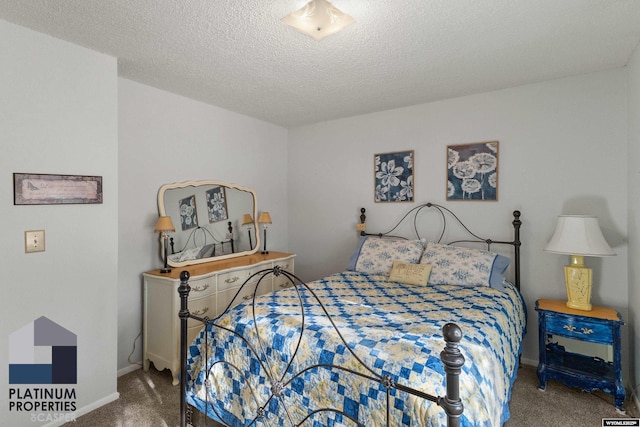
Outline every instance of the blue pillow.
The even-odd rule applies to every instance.
[[[504,275],[510,263],[510,259],[508,257],[498,254],[497,254],[492,267],[489,282],[491,287],[500,290],[504,291]]]
[[[361,250],[362,246],[367,238],[367,236],[362,236],[356,249],[350,256],[348,265],[345,270],[352,271],[356,271],[356,266]]]

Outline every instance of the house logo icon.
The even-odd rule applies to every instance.
[[[14,332],[9,337],[9,384],[77,384],[77,336],[73,333],[43,316]]]

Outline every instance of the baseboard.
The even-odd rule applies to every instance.
[[[110,395],[103,398],[90,404],[76,410],[74,414],[76,418],[77,418],[103,406],[116,400],[119,398],[119,393],[115,392]],[[46,424],[42,427],[58,427],[69,421],[68,420],[62,420]]]
[[[537,367],[538,363],[538,360],[536,359],[530,359],[522,357],[521,358],[520,360],[521,364],[526,365]]]
[[[117,376],[120,377],[127,374],[135,371],[142,368],[142,364],[133,364],[128,366],[117,371]]]

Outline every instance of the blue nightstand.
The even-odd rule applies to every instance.
[[[539,362],[537,373],[540,383],[540,389],[545,390],[547,379],[555,379],[571,387],[577,387],[586,391],[592,391],[598,389],[613,395],[616,408],[624,413],[625,390],[622,382],[621,363],[621,337],[620,328],[624,324],[619,314],[614,309],[594,306],[590,312],[568,308],[564,301],[540,299],[536,302],[539,324]],[[613,350],[613,362],[608,362],[599,358],[565,351],[564,347],[552,342],[552,336],[560,336],[586,342],[611,345]]]

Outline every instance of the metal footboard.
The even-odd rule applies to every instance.
[[[247,425],[255,425],[264,415],[266,409],[272,399],[282,399],[285,388],[295,379],[310,369],[326,368],[362,377],[382,385],[386,391],[386,425],[389,425],[390,409],[389,393],[395,389],[434,402],[442,408],[446,414],[448,427],[460,427],[460,417],[463,412],[463,405],[459,395],[459,376],[465,359],[457,346],[462,337],[461,329],[454,323],[446,323],[442,329],[445,347],[440,356],[446,376],[446,396],[434,396],[395,381],[388,375],[382,375],[363,362],[347,343],[324,306],[310,287],[296,276],[277,267],[259,271],[247,279],[238,291],[235,297],[224,312],[214,319],[203,318],[190,314],[188,306],[188,296],[191,289],[189,283],[190,274],[184,270],[180,276],[181,283],[178,289],[181,302],[181,308],[179,313],[181,333],[180,338],[181,367],[180,380],[180,420],[182,427],[186,427],[188,422],[186,397],[187,385],[187,353],[189,344],[187,340],[187,323],[189,318],[236,335],[243,340],[254,356],[261,364],[270,381],[270,397],[252,414],[253,420]],[[246,338],[227,327],[219,325],[215,322],[231,308],[244,286],[255,286],[252,311],[255,319],[255,300],[259,283],[269,274],[285,276],[295,287],[300,302],[301,318],[301,330],[295,350],[280,378],[276,377],[265,364],[267,359],[260,357],[264,346],[260,343],[259,348],[253,348]],[[337,335],[347,349],[363,368],[362,372],[331,364],[318,364],[307,367],[296,373],[289,372],[292,362],[295,358],[304,333],[304,307],[300,293],[301,288],[305,288],[315,299],[330,322]],[[358,426],[365,426],[362,420],[354,419],[339,409],[331,408],[324,408],[311,411],[301,422],[295,423],[285,408],[285,414],[291,426],[297,426],[323,412],[338,412]],[[257,283],[249,284],[255,276],[261,276]],[[238,374],[243,375],[233,364],[229,364]],[[207,352],[209,347],[205,342]],[[255,321],[253,326],[258,327]]]

